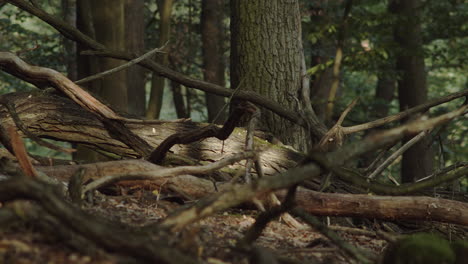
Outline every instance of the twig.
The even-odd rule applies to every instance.
[[[114,183],[118,181],[127,180],[147,180],[159,178],[172,177],[188,174],[204,174],[209,173],[244,159],[248,158],[252,158],[255,154],[252,152],[243,152],[227,157],[216,162],[201,166],[182,166],[171,168],[165,168],[155,171],[132,173],[112,175],[106,176],[98,179],[90,183],[83,188],[82,192],[83,194],[89,191]]]
[[[233,93],[229,96],[227,101],[219,111],[215,117],[212,122],[212,124],[215,124],[216,120],[218,119],[221,114],[225,109],[227,107],[230,105],[232,100],[234,96],[240,89],[243,85],[245,81],[249,74],[248,72],[247,75],[240,81],[239,85],[235,88]]]
[[[76,84],[80,84],[92,81],[98,79],[102,78],[105,76],[118,72],[138,63],[152,56],[154,53],[159,52],[163,52],[162,50],[165,48],[168,43],[167,41],[162,47],[156,48],[146,53],[141,56],[129,61],[126,63],[114,68],[108,70],[82,79],[75,82]],[[84,55],[89,55],[86,51],[81,53]]]
[[[341,126],[344,121],[344,120],[348,114],[356,104],[357,103],[359,98],[355,98],[347,107],[343,112],[341,115],[339,119],[335,124],[322,138],[318,144],[319,148],[323,150],[330,150],[335,146],[341,146],[343,142],[343,138],[345,134],[343,132],[343,127]]]
[[[299,217],[307,223],[313,228],[321,233],[341,249],[349,256],[352,257],[360,263],[371,263],[368,257],[358,248],[354,247],[340,238],[336,233],[330,230],[327,226],[323,224],[316,218],[312,216],[303,210],[304,209],[296,208],[292,210],[293,214]]]
[[[26,127],[19,117],[17,113],[14,105],[10,102],[2,100],[0,100],[0,104],[2,104],[7,108],[8,112],[9,113],[17,128],[23,132],[25,136],[36,142],[38,144],[56,151],[68,153],[72,153],[76,151],[75,149],[65,148],[58,146],[57,146],[42,139],[30,132]]]
[[[373,172],[366,178],[371,179],[372,179],[376,177],[378,175],[391,164],[401,155],[408,149],[412,146],[418,142],[423,138],[429,133],[428,131],[424,131],[422,132],[421,132],[410,140],[405,143],[401,148],[396,151],[389,157]]]
[[[25,175],[31,178],[36,178],[38,177],[38,173],[32,165],[31,161],[29,159],[28,155],[21,137],[19,135],[16,130],[13,126],[9,126],[7,130],[8,130],[9,137],[11,141],[11,145],[15,155],[21,168]]]
[[[379,119],[369,122],[362,124],[349,127],[343,127],[342,129],[344,134],[350,134],[355,133],[369,129],[375,128],[386,124],[391,122],[398,121],[416,113],[425,111],[430,108],[453,100],[464,96],[468,96],[468,88],[459,92],[454,93],[449,95],[431,100],[419,105],[399,113]]]
[[[187,144],[206,138],[211,137],[215,137],[221,140],[224,140],[228,138],[241,118],[244,114],[253,112],[255,110],[253,105],[247,102],[243,102],[236,107],[230,115],[228,119],[225,123],[221,129],[215,125],[209,125],[200,129],[183,133],[177,133],[170,136],[163,141],[159,145],[150,155],[148,160],[153,163],[157,164],[161,162],[164,158],[167,152],[176,144]]]
[[[330,170],[335,167],[340,166],[352,159],[370,151],[376,150],[384,146],[402,139],[403,137],[429,129],[437,125],[443,124],[464,113],[467,106],[463,108],[431,119],[406,124],[368,137],[358,142],[344,146],[337,151],[326,155],[328,159],[334,162],[331,164],[318,165],[314,163],[307,164],[299,168],[293,168],[281,174],[268,177],[261,178],[251,184],[239,186],[235,185],[226,191],[207,197],[190,207],[170,215],[159,224],[166,228],[180,229],[188,224],[217,212],[250,200],[260,194],[265,194],[279,189],[286,188],[317,177],[324,171],[320,166]],[[441,182],[434,182],[442,180],[442,181],[464,176],[468,170],[467,166],[450,173],[444,178],[439,177],[429,184],[437,184]],[[362,180],[362,184],[369,184],[365,178],[353,177]],[[423,188],[427,187],[429,183],[425,181]],[[400,188],[396,188],[398,192],[401,192]],[[409,186],[414,188],[414,184]],[[385,185],[384,190],[388,190]],[[420,184],[417,188],[421,188]]]
[[[23,177],[1,182],[0,188],[0,202],[21,199],[36,200],[46,212],[56,218],[65,227],[79,234],[104,249],[121,254],[138,258],[140,263],[151,263],[186,264],[199,263],[199,261],[178,250],[174,245],[169,245],[169,240],[165,234],[161,232],[154,236],[123,224],[111,221],[102,217],[84,212],[66,201],[63,196],[58,193],[56,188],[43,182],[33,179],[26,179]]]
[[[242,239],[238,242],[238,246],[242,247],[246,247],[254,242],[261,234],[266,225],[275,218],[280,216],[283,213],[287,211],[294,206],[295,195],[297,188],[297,184],[288,189],[288,192],[282,204],[279,206],[274,207],[267,211],[260,214],[257,218],[255,222],[247,231]]]
[[[253,106],[255,110],[254,111],[251,115],[248,123],[246,135],[245,147],[245,151],[253,151],[254,149],[254,131],[259,118],[261,114],[260,110],[257,107]],[[244,179],[246,183],[250,183],[252,181],[251,170],[254,163],[253,159],[247,159],[246,162]]]
[[[232,90],[218,85],[191,78],[157,63],[153,60],[148,59],[139,62],[140,65],[162,76],[189,87],[226,97],[232,96],[236,99],[245,100],[266,108],[282,117],[307,128],[307,122],[299,115],[294,111],[285,108],[277,103],[254,92],[250,91],[240,91],[236,93]],[[8,2],[33,15],[36,16],[56,29],[66,37],[94,50],[93,55],[109,57],[117,59],[131,60],[135,57],[126,52],[109,50],[102,44],[89,37],[70,25],[57,18],[50,15],[43,10],[35,7],[23,0],[8,0]],[[314,126],[310,127],[310,131],[315,137],[320,138],[325,134],[326,128],[322,123],[317,121],[319,119],[314,116]]]

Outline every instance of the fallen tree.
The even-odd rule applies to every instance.
[[[467,163],[448,168],[436,178],[398,187],[385,185],[363,177],[359,171],[343,166],[366,152],[374,151],[396,142],[404,136],[410,136],[446,123],[467,113],[467,104],[454,111],[429,119],[422,119],[343,146],[343,135],[358,132],[398,120],[431,107],[468,94],[466,90],[424,104],[395,115],[353,127],[342,127],[341,124],[354,103],[348,108],[334,127],[326,134],[322,124],[311,127],[317,119],[305,120],[302,116],[280,107],[275,103],[248,92],[236,93],[225,88],[188,78],[148,60],[140,59],[140,64],[171,79],[202,90],[253,102],[303,126],[311,128],[313,137],[321,139],[320,148],[306,155],[286,147],[272,144],[256,137],[247,149],[246,138],[254,138],[242,128],[234,128],[238,115],[248,111],[235,112],[223,127],[210,126],[185,120],[165,121],[149,121],[126,118],[100,102],[55,70],[29,65],[13,54],[0,52],[0,69],[42,88],[52,86],[57,91],[51,92],[16,93],[0,96],[0,140],[17,158],[19,165],[2,163],[1,173],[9,179],[18,169],[33,179],[23,177],[6,180],[0,183],[0,201],[6,202],[21,199],[35,200],[55,223],[76,233],[110,251],[117,251],[149,262],[178,263],[193,263],[190,257],[173,248],[171,243],[161,242],[169,239],[166,230],[180,230],[193,222],[244,203],[263,199],[272,193],[284,198],[285,204],[274,206],[258,218],[265,224],[253,233],[259,234],[268,221],[282,213],[296,210],[295,205],[314,215],[363,217],[390,220],[426,220],[468,225],[467,203],[421,196],[405,197],[379,196],[375,194],[403,195],[409,192],[413,193],[468,175]],[[85,193],[122,180],[150,180],[164,191],[169,189],[190,200],[200,200],[192,206],[173,213],[156,225],[145,226],[143,230],[123,227],[118,223],[109,223],[98,217],[92,217],[70,203],[52,186],[43,182],[41,177],[57,179],[77,188],[75,195],[70,195],[73,201],[80,200]],[[23,143],[11,140],[11,133],[5,131],[10,127],[19,131],[24,137],[43,138],[82,144],[120,161],[79,165],[66,165],[42,166],[29,164],[26,152],[18,153],[13,147]],[[74,39],[94,50],[90,54],[114,57],[129,60],[134,58],[122,52],[106,51],[105,47],[22,0],[16,0],[11,2],[40,17]],[[329,172],[361,193],[372,193],[375,195],[324,193],[297,187],[306,181],[315,180]],[[242,159],[255,160],[258,179],[246,184],[237,184],[235,178],[246,171]],[[366,256],[335,239],[331,240],[357,259],[367,263]],[[216,182],[193,176],[216,173],[221,169]],[[156,165],[148,161],[165,165],[177,165],[173,167]],[[330,237],[324,228],[319,228]]]

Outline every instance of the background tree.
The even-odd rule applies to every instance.
[[[401,76],[398,81],[398,91],[400,107],[401,111],[423,103],[427,100],[427,94],[426,71],[424,59],[424,54],[422,49],[421,18],[421,2],[417,0],[393,0],[390,4],[390,9],[398,16],[398,20],[395,26],[395,39],[399,46],[396,59],[396,67]],[[401,177],[403,182],[413,182],[414,180],[422,178],[432,173],[433,169],[433,164],[432,141],[428,136],[406,151],[403,155],[401,170]]]
[[[146,118],[158,119],[161,111],[164,90],[165,84],[165,78],[164,78],[153,73],[151,85],[151,89],[148,106],[146,114]],[[173,0],[157,0],[158,5],[160,17],[159,28],[159,47],[163,46],[169,40],[170,34],[171,16]],[[164,65],[168,64],[168,54],[158,54],[157,56],[160,63]]]
[[[93,38],[110,48],[116,50],[121,50],[125,49],[125,26],[124,22],[125,14],[124,10],[125,4],[124,0],[111,1],[113,0],[96,1],[84,0],[78,1],[77,12],[77,24],[79,29],[89,36]],[[101,79],[94,80],[84,86],[100,98],[111,105],[115,109],[122,112],[127,112],[128,102],[126,78],[126,71],[121,71],[110,75],[108,75]],[[80,79],[121,65],[121,61],[109,58],[98,58],[90,56],[84,56],[80,54],[85,48],[78,46],[78,76]],[[102,156],[81,146],[77,146],[78,151],[74,155],[75,159],[81,161],[92,161],[103,158]]]
[[[201,26],[203,61],[203,70],[204,80],[213,83],[225,86],[225,74],[224,51],[223,44],[224,40],[223,29],[223,15],[224,7],[223,0],[202,0]],[[206,92],[206,102],[208,117],[208,122],[215,122],[221,125],[226,119],[227,115],[226,106],[223,110],[225,103],[224,97],[217,96]],[[214,120],[217,115],[218,119]]]
[[[141,14],[144,10],[144,0],[125,0],[125,34],[126,50],[133,52],[137,54],[142,54],[145,49],[145,16]],[[145,94],[146,96],[145,83],[145,71],[140,65],[136,65],[127,69],[126,81],[128,102],[128,113],[141,117],[145,115],[146,105]]]

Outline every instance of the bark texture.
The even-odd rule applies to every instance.
[[[400,72],[401,76],[398,82],[398,88],[400,107],[402,111],[427,101],[427,91],[426,76],[421,34],[420,10],[422,3],[418,0],[393,0],[390,4],[390,10],[399,16],[395,29],[395,40],[400,45],[396,59],[396,69]],[[403,182],[411,182],[429,175],[433,170],[433,156],[430,139],[425,138],[412,147],[403,154],[401,176]],[[407,138],[403,141],[405,142],[411,138]]]
[[[302,77],[302,61],[303,51],[301,39],[301,25],[298,1],[263,0],[253,1],[232,0],[231,5],[231,86],[234,90],[241,84],[240,90],[249,90],[254,91],[280,104],[288,109],[294,109],[300,116]],[[304,151],[308,148],[309,143],[304,130],[297,126],[276,116],[268,111],[262,111],[261,128],[273,134],[286,144],[291,145],[299,150]]]
[[[98,149],[124,157],[139,157],[133,150],[118,140],[114,139],[107,131],[103,123],[98,120],[93,114],[83,110],[80,106],[69,100],[61,97],[46,95],[34,96],[29,99],[30,93],[16,93],[7,95],[2,99],[13,103],[21,120],[30,131],[38,136],[73,143],[81,143],[92,149]],[[236,128],[229,138],[224,141],[214,138],[208,138],[201,141],[185,145],[181,144],[172,147],[170,152],[200,162],[209,161],[216,161],[235,153],[243,152],[246,134],[245,130]],[[179,122],[150,121],[144,122],[125,123],[130,130],[155,147],[168,137],[176,133],[188,132],[207,125],[189,121]],[[257,138],[255,143],[261,151],[260,157],[265,175],[270,175],[292,167],[304,156],[287,148],[276,146]],[[0,106],[0,122],[6,126],[14,124],[5,107]],[[233,169],[243,165],[239,164],[231,167]]]

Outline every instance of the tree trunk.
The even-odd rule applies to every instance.
[[[101,0],[99,1],[91,1],[93,16],[94,27],[96,34],[96,40],[111,49],[118,50],[125,50],[125,37],[124,8],[125,0]],[[127,104],[126,71],[121,71],[102,78],[102,89],[98,94],[113,107],[118,110],[123,112],[127,112]],[[102,70],[106,70],[117,67],[123,63],[118,60],[106,58],[99,59]]]
[[[171,81],[171,85],[173,96],[174,105],[176,110],[177,116],[179,118],[189,118],[190,114],[188,113],[186,105],[184,101],[184,97],[182,93],[182,89],[181,84],[173,81]]]
[[[141,13],[144,8],[144,0],[126,0],[125,5],[125,20],[126,29],[125,27],[126,50],[140,55],[144,52],[145,48],[144,36],[145,32],[144,33],[145,26],[144,17]],[[127,74],[126,78],[127,85],[128,107],[128,112],[136,116],[141,117],[145,115],[146,104],[145,97],[145,69],[138,65],[136,65],[127,69]]]
[[[388,115],[389,111],[389,107],[392,100],[393,100],[393,96],[395,91],[396,85],[395,79],[387,76],[384,72],[383,74],[379,75],[376,87],[376,92],[375,97],[376,101],[375,108],[375,118],[382,118]]]
[[[146,117],[152,119],[157,119],[159,118],[162,105],[163,94],[165,85],[165,80],[164,78],[153,73],[151,89],[150,97],[148,107],[146,114]],[[160,14],[160,27],[159,46],[163,46],[169,39],[170,31],[171,16],[173,0],[157,0]],[[168,61],[168,57],[167,54],[159,54],[158,56],[160,64],[167,65]]]
[[[118,50],[124,50],[124,45],[123,2],[120,1],[97,1],[83,0],[77,2],[77,25],[79,30],[109,47]],[[126,111],[127,101],[127,94],[125,80],[125,71],[121,71],[108,76],[102,79],[98,79],[82,85],[93,93],[103,99],[113,107],[122,111]],[[78,79],[92,75],[117,66],[122,62],[116,60],[98,58],[91,56],[80,56],[80,52],[87,49],[78,44]],[[79,143],[76,147],[78,151],[73,156],[74,160],[81,162],[89,162],[99,160],[104,160],[103,156],[91,151]],[[106,8],[112,7],[117,10],[113,10],[102,11]],[[109,4],[103,6],[104,2]]]
[[[236,88],[241,84],[240,90],[252,90],[279,103],[286,108],[296,110],[300,115],[302,79],[302,64],[303,52],[301,36],[301,22],[298,1],[262,0],[252,1],[232,0],[231,5],[231,87]],[[305,130],[287,121],[268,111],[262,111],[261,128],[270,132],[277,137],[284,143],[290,145],[299,150],[304,151],[308,149],[310,143]]]
[[[400,106],[400,110],[405,110],[416,105],[424,103],[427,99],[427,91],[425,67],[421,36],[421,26],[419,14],[419,9],[422,3],[417,0],[393,0],[390,4],[390,10],[396,14],[399,18],[395,27],[395,39],[399,46],[397,53],[396,64],[396,69],[401,73],[401,77],[398,81],[398,89]],[[403,155],[401,174],[402,182],[412,182],[417,179],[422,178],[432,173],[433,168],[433,154],[431,148],[431,143],[429,138],[425,138],[406,151]],[[403,141],[405,142],[411,138],[408,138]]]
[[[204,74],[204,80],[213,83],[223,86],[225,85],[225,79],[224,75],[225,71],[225,66],[223,52],[223,7],[223,0],[203,0],[202,2],[201,25],[202,45]],[[205,93],[208,116],[208,122],[214,122],[218,124],[223,124],[227,117],[227,113],[226,109],[223,109],[225,102],[224,97],[219,96],[208,93]]]
[[[67,75],[70,80],[77,80],[77,73],[78,75],[77,68],[77,45],[75,42],[65,38],[63,38],[63,44],[66,54],[66,59]],[[77,21],[77,10],[76,12],[77,5],[76,0],[61,0],[62,10],[62,14],[64,21],[73,26],[76,27]]]

